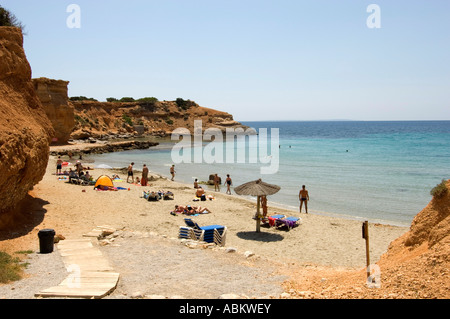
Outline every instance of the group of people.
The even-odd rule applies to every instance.
[[[56,175],[69,175],[69,181],[70,183],[72,178],[83,179],[87,181],[92,180],[92,176],[90,176],[89,172],[83,173],[83,167],[80,161],[78,160],[75,165],[75,171],[70,168],[69,172],[61,173],[63,161],[59,155],[57,162]],[[138,176],[134,181],[133,167],[135,163],[131,162],[127,169],[127,183],[130,183],[130,177],[131,179],[131,183],[135,182],[143,186],[148,186],[148,175],[149,171],[147,166],[143,163],[142,175],[140,181]],[[300,214],[304,204],[306,212],[307,214],[308,212],[307,202],[309,201],[309,194],[304,184],[299,192],[300,210]],[[206,200],[206,197],[204,189],[198,185],[198,179],[195,179],[194,184],[194,188],[197,189],[195,196],[201,200]],[[260,202],[263,212],[263,217],[266,217],[267,213],[267,200],[266,196],[260,196]],[[231,194],[232,179],[228,173],[224,185],[227,186],[226,194]],[[220,191],[220,177],[216,173],[213,180],[215,191]],[[172,165],[170,169],[171,179],[173,182],[175,175],[175,165]],[[184,206],[176,206],[180,208]],[[183,208],[190,207],[191,206],[187,206]]]
[[[231,192],[232,180],[229,174],[227,174],[227,177],[225,181],[224,185],[227,185],[227,189],[226,193],[231,195]],[[215,190],[220,192],[220,184],[221,178],[217,175],[219,174],[215,174],[213,179]],[[198,185],[198,179],[195,179],[194,184],[194,188],[196,189],[200,189],[203,191],[202,187]],[[198,194],[197,197],[200,197]]]
[[[231,190],[232,180],[229,174],[227,174],[227,177],[224,184],[225,185],[227,186],[227,190],[226,193],[231,195]],[[220,182],[221,180],[217,173],[216,175],[215,173],[213,181],[214,183],[215,191],[219,191],[220,193]]]
[[[127,171],[127,183],[130,183],[130,177],[131,179],[131,183],[136,182],[136,184],[141,184],[141,186],[147,186],[148,184],[148,176],[149,172],[148,168],[145,163],[143,165],[142,174],[141,178],[137,177],[136,176],[136,180],[134,180],[133,166],[136,164],[133,162],[128,166]],[[171,179],[173,182],[175,175],[175,165],[172,165],[170,169]]]
[[[69,183],[71,183],[76,180],[76,181],[80,181],[88,182],[93,181],[93,177],[90,175],[89,171],[90,167],[83,167],[82,163],[78,160],[74,166],[74,169],[70,168],[69,167],[69,171],[65,170],[62,173],[62,167],[64,162],[62,161],[61,156],[58,156],[56,170],[56,175],[61,175],[68,176],[69,178]],[[86,172],[83,171],[86,170]]]
[[[139,184],[142,186],[147,186],[148,184],[148,175],[149,171],[147,166],[145,165],[147,164],[143,164],[142,174],[140,180],[137,176],[135,180],[134,178],[133,167],[136,164],[133,162],[131,162],[127,169],[127,183],[130,183],[130,177],[131,179],[131,183],[134,183]]]

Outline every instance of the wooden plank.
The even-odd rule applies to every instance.
[[[112,289],[116,287],[116,284],[108,283],[81,283],[73,282],[69,282],[65,284],[62,283],[57,286],[61,287],[65,287],[69,289],[75,288],[78,289],[101,289],[105,290]]]
[[[60,252],[60,255],[63,257],[76,256],[93,256],[91,257],[99,256],[103,256],[101,252],[98,250],[77,249],[71,249],[73,250],[65,250]]]
[[[81,241],[64,243],[64,241],[60,241],[57,245],[57,248],[60,249],[79,249],[92,248],[93,246],[91,240],[87,240],[89,241]]]
[[[85,272],[81,272],[81,277],[86,278],[117,278],[121,275],[119,273],[113,272],[103,272],[87,271],[83,271]]]
[[[97,299],[102,298],[111,292],[115,287],[110,288],[112,289],[94,288],[71,288],[60,286],[56,286],[41,291],[34,296],[39,297],[62,297],[95,298]]]
[[[69,277],[63,280],[60,285],[67,285],[75,282],[79,282],[81,284],[91,284],[95,283],[108,284],[114,286],[117,284],[119,278],[119,274],[115,273],[114,276],[104,277],[106,276],[84,276],[82,272],[78,278]]]
[[[95,229],[85,234],[83,234],[83,237],[90,237],[99,238],[102,234],[103,232],[104,231],[99,229]]]
[[[90,298],[102,298],[108,294],[116,288],[120,274],[115,272],[104,257],[99,249],[93,245],[91,239],[79,239],[77,240],[64,240],[57,244],[58,250],[62,257],[62,259],[68,270],[70,266],[78,266],[79,274],[73,271],[77,268],[72,267],[70,275],[58,285],[41,291],[35,294],[36,297],[57,297]],[[110,226],[102,226],[90,233],[94,235],[101,233]]]

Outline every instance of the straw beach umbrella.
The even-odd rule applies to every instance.
[[[257,232],[260,232],[260,225],[261,221],[260,210],[260,197],[263,196],[272,195],[276,193],[280,190],[280,187],[276,185],[270,184],[264,182],[260,179],[254,181],[248,182],[239,186],[234,188],[234,191],[239,195],[244,195],[257,196],[257,213],[255,217],[257,222],[256,229]]]

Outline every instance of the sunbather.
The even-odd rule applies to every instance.
[[[175,205],[175,210],[172,212],[185,214],[187,215],[204,214],[205,212],[210,213],[212,213],[206,208],[198,207],[194,207],[189,205],[185,206]]]

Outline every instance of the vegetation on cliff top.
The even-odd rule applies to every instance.
[[[444,196],[447,192],[448,190],[446,184],[446,180],[444,179],[443,178],[441,183],[436,185],[430,192],[431,195],[436,198],[440,198]]]
[[[17,27],[24,31],[24,26],[16,17],[16,16],[1,6],[0,7],[0,26],[8,26]]]
[[[159,100],[155,97],[147,97],[136,99],[132,97],[123,97],[119,99],[112,97],[108,97],[105,101],[112,103],[131,103],[135,102],[139,104],[145,104],[146,106],[155,105]],[[185,100],[182,98],[176,98],[175,102],[179,109],[185,111],[192,107],[198,106],[198,104],[191,100]],[[94,101],[99,102],[96,99],[83,96],[75,96],[73,97],[69,97],[70,101]]]

